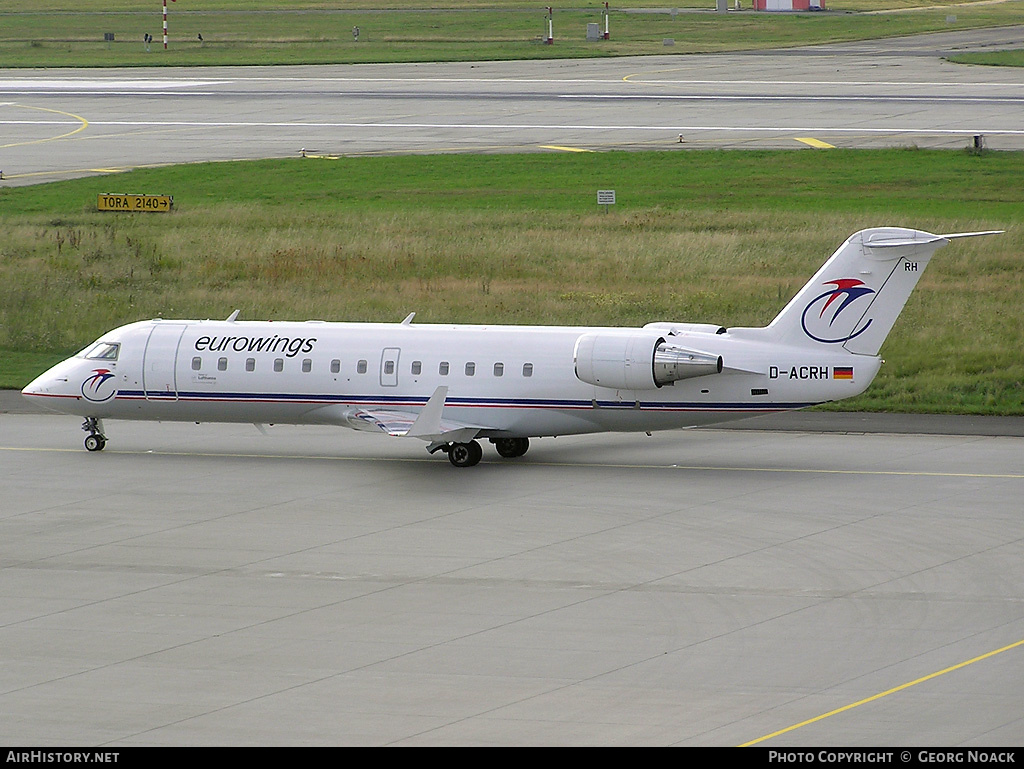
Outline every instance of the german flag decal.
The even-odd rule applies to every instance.
[[[854,371],[853,367],[833,367],[833,380],[853,380],[854,376]]]

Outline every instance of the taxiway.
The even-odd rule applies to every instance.
[[[107,746],[231,744],[514,745],[1019,745],[1024,737],[1024,517],[1024,445],[1022,437],[718,430],[540,440],[518,461],[501,461],[490,451],[474,470],[457,470],[412,442],[335,429],[276,427],[265,437],[250,426],[109,423],[107,451],[84,452],[76,418],[30,413],[0,415],[0,649],[0,739],[10,744]]]

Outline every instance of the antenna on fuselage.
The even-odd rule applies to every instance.
[[[226,320],[226,322],[234,322],[238,317],[240,313],[240,309],[235,309],[229,316]]]
[[[401,323],[401,325],[411,325],[412,321],[416,314],[415,312],[411,312]]]

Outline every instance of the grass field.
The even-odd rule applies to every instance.
[[[174,194],[177,209],[171,214],[102,214],[95,211],[96,195],[109,189],[109,177],[0,190],[5,236],[0,246],[0,349],[0,386],[19,386],[55,355],[75,351],[112,326],[146,317],[225,317],[236,307],[252,319],[399,320],[412,310],[422,322],[637,324],[653,320],[704,321],[734,326],[767,323],[843,239],[861,227],[895,223],[940,232],[1007,228],[1002,236],[956,243],[940,252],[882,352],[890,361],[873,388],[849,407],[908,411],[1024,414],[1024,321],[1019,298],[1024,290],[1024,189],[1019,182],[1024,160],[1019,153],[904,151],[691,152],[304,159],[192,165],[136,171],[120,178],[124,189]],[[596,206],[596,189],[616,188],[618,204],[606,214]]]
[[[950,57],[950,60],[957,63],[978,65],[1019,67],[1024,66],[1024,49],[976,53],[965,53]]]
[[[548,26],[543,6],[508,0],[444,0],[438,4],[414,0],[369,0],[365,3],[327,3],[298,0],[181,0],[169,5],[170,46],[165,52],[161,43],[161,4],[155,0],[6,0],[0,8],[0,67],[107,66],[187,66],[240,64],[292,64],[568,58],[744,50],[1024,23],[1024,0],[959,4],[920,0],[836,0],[825,14],[713,13],[714,1],[691,1],[677,14],[635,12],[655,6],[647,0],[625,0],[612,4],[612,35],[609,41],[586,42],[586,23],[601,22],[602,2],[579,2],[568,8],[555,8],[555,45],[543,45]],[[155,37],[148,53],[142,41],[145,32]],[[358,43],[352,36],[354,26],[361,28]],[[114,42],[104,42],[104,33],[114,33]],[[670,49],[663,45],[666,37],[676,41]],[[741,0],[749,10],[752,0]]]

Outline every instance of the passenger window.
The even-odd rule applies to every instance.
[[[523,377],[532,377],[533,373],[533,363],[524,363],[522,373]]]
[[[386,360],[384,366],[384,373],[387,375],[393,375],[395,370],[395,361],[391,360]]]
[[[195,356],[197,357],[193,357],[191,365],[192,370],[197,371],[201,370],[202,361],[201,357]]]
[[[311,370],[311,366],[312,364],[311,359],[303,359],[301,366],[302,373],[309,373]]]
[[[421,361],[413,361],[411,365],[411,375],[420,375],[422,370],[422,365]]]
[[[284,367],[284,362],[282,358],[278,358],[274,360],[273,369],[276,372],[282,372]]]
[[[341,363],[339,359],[335,359],[331,361],[330,368],[331,373],[336,374],[340,372]]]
[[[357,364],[357,373],[361,374],[365,374],[367,370],[367,360],[359,360]]]
[[[226,371],[228,366],[228,360],[225,356],[218,359],[218,371]]]
[[[113,361],[117,361],[120,345],[116,343],[98,343],[84,356],[88,359],[95,359]]]
[[[439,365],[439,374],[442,376],[447,376],[449,373],[449,362],[443,360]]]
[[[493,373],[495,377],[502,377],[504,368],[502,363],[499,362],[494,364]]]
[[[247,358],[245,365],[245,370],[248,372],[253,372],[255,369],[255,358]]]
[[[475,376],[475,362],[467,362],[465,366],[465,376]]]

